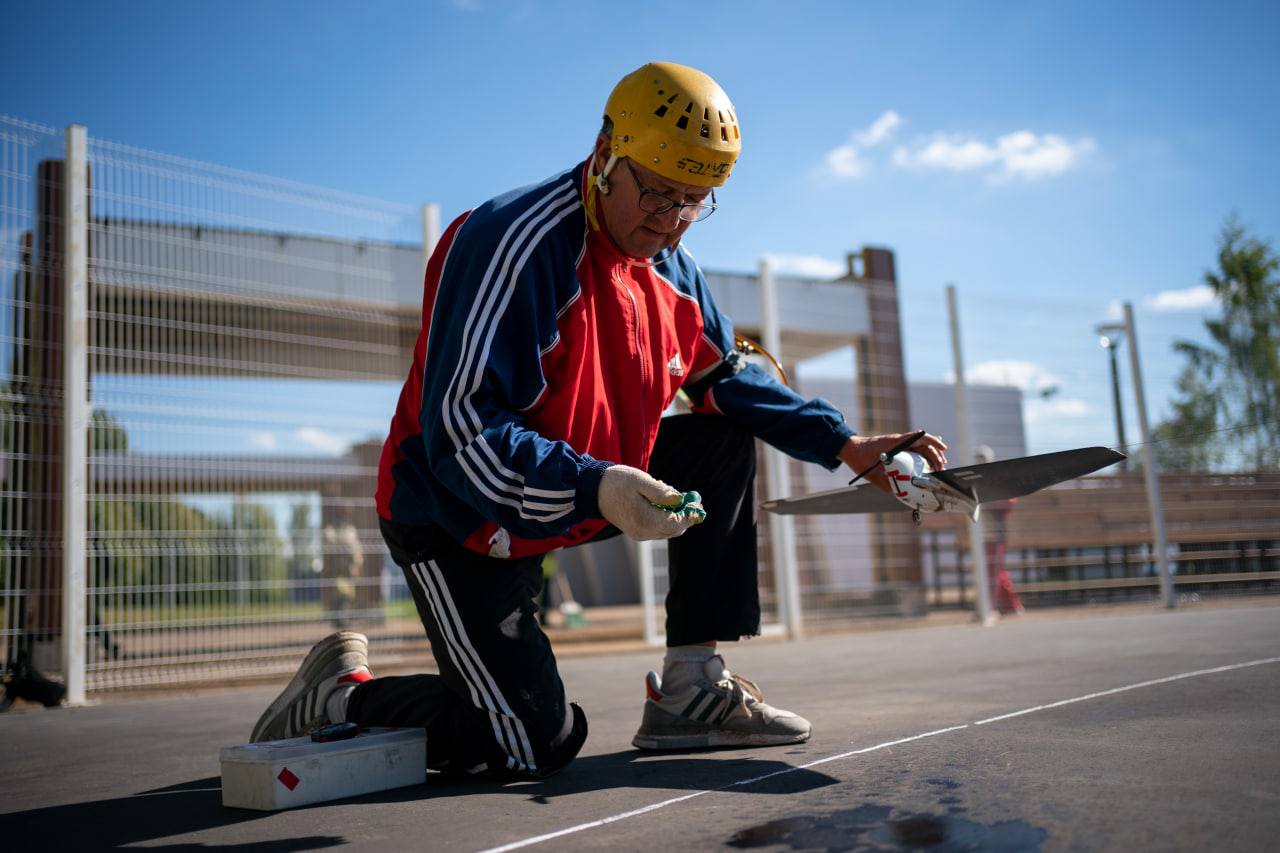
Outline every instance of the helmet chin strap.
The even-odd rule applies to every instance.
[[[611,154],[603,171],[597,175],[595,171],[596,159],[594,153],[589,160],[586,193],[583,205],[588,221],[593,230],[597,230],[601,228],[596,211],[597,200],[595,196],[597,192],[602,196],[610,194],[610,185],[608,179],[609,174],[619,159],[616,154]]]
[[[611,153],[610,157],[601,173],[597,175],[594,174],[594,169],[595,161],[592,157],[592,177],[594,177],[594,185],[601,195],[608,195],[611,190],[608,178],[609,174],[617,163],[619,159],[616,154]]]

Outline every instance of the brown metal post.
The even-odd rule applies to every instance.
[[[858,380],[862,395],[862,431],[866,434],[908,431],[916,426],[911,424],[905,373],[894,253],[887,248],[863,247],[861,254],[861,274],[858,278],[867,289],[870,333],[861,340],[858,355]],[[880,583],[922,584],[921,548],[913,522],[905,514],[879,514],[871,516],[874,539],[875,579]]]
[[[64,165],[60,159],[40,162],[37,173],[35,258],[27,301],[24,395],[27,409],[17,428],[26,431],[25,444],[31,449],[27,460],[14,463],[28,467],[24,479],[29,485],[30,582],[26,632],[38,668],[60,668],[56,658],[45,659],[57,650],[50,646],[60,638],[62,573],[62,423],[64,414],[62,353],[63,345],[63,187]]]

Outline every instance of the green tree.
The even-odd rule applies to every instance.
[[[317,566],[320,550],[318,527],[312,521],[312,507],[310,501],[304,498],[295,501],[291,506],[288,535],[290,550],[287,575],[290,580],[312,580],[318,576]],[[303,586],[295,594],[305,599],[309,598],[311,590]]]
[[[233,505],[231,516],[230,544],[232,551],[231,579],[238,581],[270,582],[269,586],[248,594],[237,595],[237,601],[279,601],[284,599],[287,568],[284,543],[280,536],[274,514],[266,505],[238,498]]]
[[[110,413],[102,409],[94,409],[91,414],[89,429],[90,440],[89,453],[113,452],[122,453],[128,450],[128,440],[126,431]]]
[[[1280,466],[1280,281],[1277,277],[1280,261],[1270,244],[1250,235],[1233,214],[1224,224],[1219,239],[1216,269],[1205,272],[1204,283],[1213,290],[1221,309],[1221,316],[1204,321],[1211,345],[1203,345],[1180,339],[1173,347],[1186,361],[1177,383],[1172,417],[1157,427],[1159,461],[1163,468],[1208,469],[1232,459],[1259,470]]]

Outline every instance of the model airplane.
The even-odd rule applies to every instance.
[[[1092,447],[933,471],[923,457],[906,449],[922,436],[922,432],[911,436],[896,448],[882,455],[878,463],[855,477],[849,486],[799,497],[766,501],[761,505],[765,510],[786,515],[873,513],[909,509],[917,523],[924,512],[962,512],[976,520],[982,503],[1024,496],[1049,486],[1088,474],[1123,460],[1125,455],[1108,448]],[[862,478],[879,465],[883,465],[893,491],[887,494]]]

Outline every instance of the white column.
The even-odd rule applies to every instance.
[[[794,639],[802,635],[802,615],[800,603],[800,588],[796,561],[794,520],[793,516],[770,513],[769,520],[771,564],[774,570],[775,582],[779,604],[779,618],[783,621],[788,637]],[[761,260],[759,266],[759,280],[762,344],[779,362],[783,362],[776,291],[768,260]],[[782,452],[770,446],[765,447],[767,478],[772,491],[770,499],[790,498],[790,483],[787,460]]]
[[[62,610],[63,664],[67,704],[80,705],[85,703],[87,556],[87,523],[88,473],[87,454],[89,410],[88,390],[87,197],[86,127],[70,124],[65,135],[63,223],[64,269],[63,373],[64,381],[63,459],[62,493],[63,587]]]
[[[1132,379],[1142,440],[1143,472],[1152,526],[1153,546],[1159,570],[1161,595],[1167,608],[1176,608],[1176,598],[1168,564],[1167,543],[1158,475],[1147,414],[1136,332],[1131,302],[1124,302],[1125,332],[1128,340]]]
[[[955,381],[954,385],[959,452],[958,456],[961,466],[973,464],[973,447],[967,419],[967,399],[957,297],[955,285],[948,285],[946,290],[951,335]],[[977,594],[977,615],[980,622],[988,626],[994,624],[995,617],[991,609],[988,570],[986,562],[984,529],[981,514],[969,524],[974,584]],[[948,445],[954,448],[955,443]]]
[[[423,268],[425,269],[427,263],[439,240],[440,234],[440,209],[437,203],[425,203],[421,209],[422,231],[423,238],[422,249]]]
[[[650,541],[633,542],[639,569],[644,623],[644,638],[647,645],[654,646],[664,645],[665,640],[665,632],[658,629],[658,613],[656,597],[656,582],[654,562],[654,542]]]

